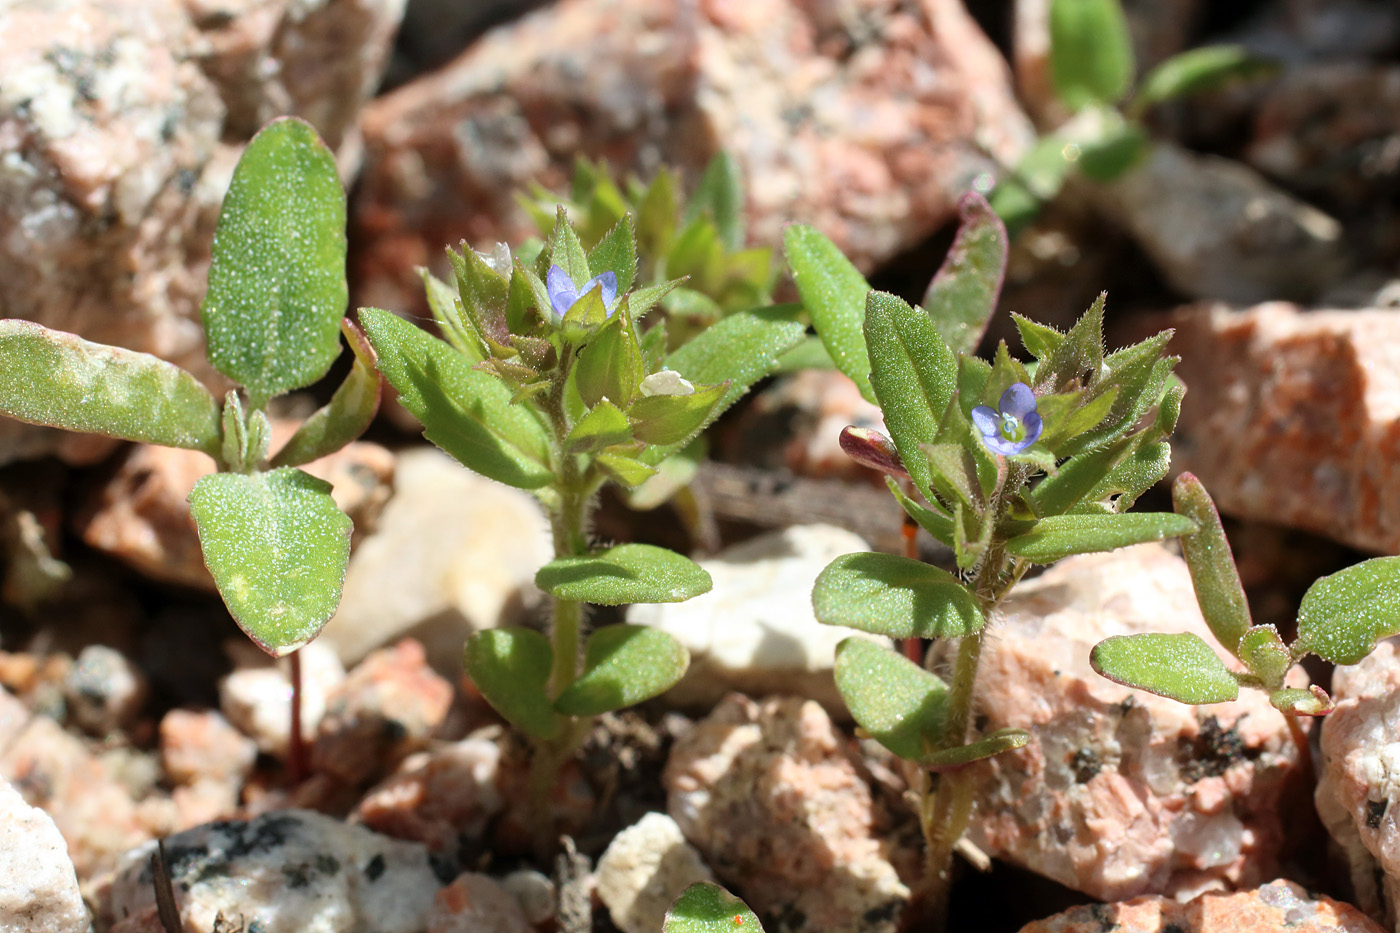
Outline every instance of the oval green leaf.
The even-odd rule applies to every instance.
[[[1065,515],[1048,517],[1038,521],[1030,531],[1007,541],[1007,553],[1039,563],[1050,563],[1073,554],[1105,551],[1194,532],[1197,526],[1189,518],[1171,513],[1127,513],[1108,515]]]
[[[1118,0],[1051,0],[1049,16],[1051,77],[1057,94],[1073,110],[1091,103],[1114,104],[1127,93],[1133,81],[1135,68],[1133,49],[1126,19]]]
[[[1182,536],[1181,545],[1203,617],[1222,646],[1238,656],[1241,639],[1251,627],[1252,621],[1245,593],[1237,571],[1230,543],[1225,535],[1219,514],[1203,484],[1192,473],[1186,472],[1178,477],[1172,487],[1173,507],[1177,513],[1194,521],[1198,531]]]
[[[445,343],[389,312],[371,308],[361,308],[360,321],[378,356],[379,371],[399,393],[399,401],[424,424],[424,436],[470,469],[505,484],[531,490],[551,482],[554,476],[549,468],[549,436],[542,422],[524,405],[511,405],[512,390],[496,376],[473,368],[470,360]]]
[[[1008,237],[1004,224],[982,195],[970,191],[959,202],[960,225],[952,246],[924,295],[922,305],[940,335],[955,354],[970,354],[975,352],[996,307],[1003,280],[1008,251]]]
[[[1144,77],[1133,102],[1132,111],[1137,114],[1158,103],[1217,88],[1229,82],[1267,76],[1278,70],[1278,63],[1257,56],[1242,45],[1207,45],[1186,51],[1161,62]]]
[[[684,647],[668,633],[645,626],[614,624],[596,630],[589,636],[585,652],[585,673],[563,690],[555,701],[554,708],[560,713],[576,716],[593,716],[635,705],[665,692],[679,681],[688,667],[689,657]]]
[[[863,638],[852,637],[844,640],[838,645],[834,669],[835,682],[854,720],[880,743],[900,757],[913,761],[921,759],[937,746],[944,726],[948,688],[938,677],[901,655]]]
[[[552,661],[552,650],[548,639],[539,632],[519,627],[482,630],[468,637],[464,654],[466,672],[482,695],[504,719],[530,736],[545,740],[557,738],[564,722],[551,706],[547,693]]]
[[[1096,645],[1091,653],[1091,664],[1098,673],[1114,682],[1189,704],[1196,705],[1231,701],[1238,697],[1238,682],[1220,658],[1203,639],[1192,633],[1147,633],[1110,637]]]
[[[1336,664],[1355,664],[1370,653],[1379,639],[1400,633],[1400,556],[1371,559],[1318,580],[1304,595],[1298,614],[1298,636],[1292,647],[1295,658],[1309,652]]]
[[[555,559],[538,571],[534,582],[545,592],[562,599],[577,600],[603,605],[680,602],[709,591],[713,585],[709,574],[692,560],[668,549],[642,544],[623,544],[593,555]]]
[[[218,460],[221,442],[219,405],[212,395],[195,377],[172,364],[151,355],[95,343],[27,321],[2,320],[0,328],[0,414],[29,423],[201,451]]]
[[[188,497],[206,563],[231,616],[251,639],[272,656],[281,656],[306,644],[318,634],[339,603],[350,549],[351,520],[335,505],[329,484],[292,467],[256,474],[217,473],[201,477]]]
[[[708,882],[699,882],[688,887],[672,905],[665,917],[661,933],[762,933],[762,928],[756,916],[742,900],[730,894],[718,885]]]
[[[274,395],[311,384],[325,374],[339,352],[338,327],[349,299],[346,278],[346,201],[333,156],[308,123],[295,118],[283,118],[269,124],[254,137],[239,160],[223,203],[213,242],[207,294],[201,309],[209,359],[218,370],[248,389],[251,407],[259,409]]]
[[[898,638],[918,637],[941,638],[968,635],[981,629],[985,621],[975,596],[952,574],[910,558],[878,553],[854,553],[835,558],[817,578],[812,596],[815,615],[820,622]]]
[[[813,227],[794,223],[784,230],[784,243],[787,258],[804,307],[810,315],[818,335],[836,366],[854,382],[867,401],[876,402],[870,382],[870,364],[863,328],[866,300],[870,287],[866,279],[831,241]]]

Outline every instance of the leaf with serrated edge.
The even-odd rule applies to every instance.
[[[1197,526],[1187,518],[1171,513],[1128,513],[1119,515],[1065,515],[1048,517],[1038,521],[1032,530],[1007,542],[1007,554],[1040,563],[1051,563],[1072,554],[1105,551],[1194,532]]]
[[[1192,520],[1197,525],[1197,531],[1182,537],[1181,544],[1199,606],[1207,624],[1221,645],[1239,657],[1240,641],[1252,624],[1248,603],[1220,517],[1208,492],[1192,473],[1181,473],[1173,485],[1173,505],[1176,512]]]
[[[632,706],[665,692],[679,681],[687,669],[689,658],[685,648],[671,635],[657,629],[634,625],[614,624],[597,629],[589,637],[585,651],[584,672],[576,681],[562,691],[553,705],[560,713],[576,716],[592,716]]]
[[[346,272],[346,200],[333,155],[307,123],[295,118],[282,118],[267,125],[249,143],[238,163],[223,202],[212,245],[207,292],[201,308],[208,357],[217,370],[248,389],[251,408],[260,409],[275,395],[312,384],[327,372],[339,352],[338,326],[348,303]]]
[[[952,246],[924,295],[922,305],[942,337],[954,353],[974,353],[997,306],[1007,260],[1008,238],[1004,224],[984,198],[976,192],[968,192],[959,202],[960,225]]]
[[[1193,705],[1232,701],[1238,698],[1238,682],[1220,658],[1203,639],[1192,633],[1145,633],[1110,637],[1097,644],[1091,653],[1091,664],[1096,671],[1114,682]]]
[[[302,646],[316,636],[338,606],[350,550],[351,520],[336,506],[327,483],[292,467],[255,474],[217,473],[201,477],[188,497],[191,513],[194,517],[205,561],[231,615],[250,638],[268,653],[279,657]]]
[[[794,223],[783,232],[786,255],[803,304],[810,315],[818,335],[838,368],[853,381],[866,400],[875,403],[876,399],[869,381],[870,365],[863,328],[867,295],[871,289],[865,278],[833,243],[813,227]]]
[[[562,599],[579,600],[602,605],[645,603],[680,602],[709,591],[713,585],[709,573],[688,558],[664,548],[640,544],[624,544],[587,556],[558,558],[539,569],[535,579],[536,585],[547,593]]]
[[[25,422],[201,451],[219,460],[221,443],[219,406],[213,396],[195,377],[172,364],[151,355],[94,343],[26,321],[2,320],[0,330],[0,414]]]
[[[853,553],[836,558],[819,574],[812,593],[814,612],[820,622],[898,638],[918,637],[941,638],[972,634],[982,628],[985,620],[975,597],[954,575],[916,560],[879,553]]]
[[[473,633],[468,639],[465,648],[465,670],[480,693],[504,719],[530,736],[545,740],[557,738],[564,722],[553,709],[547,694],[553,654],[549,640],[540,633],[520,627],[506,627]]]
[[[849,637],[838,645],[833,672],[836,684],[854,720],[881,744],[902,758],[916,760],[929,753],[940,741],[945,722],[948,688],[937,676],[887,648],[863,638]]]
[[[1379,639],[1400,633],[1400,556],[1371,559],[1315,581],[1304,596],[1298,613],[1298,636],[1292,647],[1295,658],[1309,652],[1336,664],[1355,664],[1371,652]]]
[[[698,882],[687,888],[666,913],[661,933],[764,933],[756,915],[739,899],[712,882]]]

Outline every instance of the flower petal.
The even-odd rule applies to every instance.
[[[575,285],[570,276],[558,265],[552,265],[547,276],[547,289],[554,315],[558,318],[562,318],[579,296]]]
[[[1025,441],[1013,441],[998,435],[986,435],[982,439],[985,446],[994,453],[1005,456],[1010,456],[1021,452],[1031,445]]]
[[[1044,425],[1041,416],[1033,411],[1027,414],[1022,422],[1022,426],[1025,432],[1022,442],[1022,450],[1034,444],[1042,434]]]
[[[617,290],[617,277],[614,271],[606,271],[590,279],[579,292],[580,296],[584,295],[597,285],[601,290],[601,296],[605,309],[605,313],[609,318],[615,309]]]
[[[978,431],[984,436],[998,436],[1001,419],[999,414],[988,406],[976,406],[971,412],[971,420]]]
[[[1023,383],[1017,382],[1008,387],[1002,395],[999,401],[1000,412],[1004,415],[1009,415],[1024,423],[1028,415],[1036,412],[1036,398],[1030,387]]]

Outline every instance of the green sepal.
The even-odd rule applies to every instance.
[[[603,327],[599,329],[579,351],[574,373],[578,391],[585,404],[592,408],[605,398],[624,410],[630,405],[636,393],[638,384],[644,375],[642,352],[625,315],[618,313]]]
[[[985,621],[975,596],[954,575],[916,560],[881,553],[853,553],[836,558],[817,576],[812,595],[814,611],[819,622],[897,638],[921,637],[930,638],[956,637],[979,632]]]
[[[1217,641],[1229,651],[1249,663],[1240,652],[1241,640],[1253,625],[1243,585],[1238,574],[1231,547],[1212,499],[1199,480],[1189,472],[1180,475],[1173,485],[1172,493],[1174,510],[1193,521],[1197,527],[1196,532],[1181,537],[1181,546],[1201,612]]]
[[[784,230],[785,253],[803,304],[810,315],[817,333],[837,367],[854,382],[864,398],[873,403],[877,401],[870,383],[870,362],[863,329],[866,301],[870,288],[866,279],[831,241],[813,227],[794,223]]]
[[[629,489],[637,487],[658,473],[657,469],[639,461],[633,457],[624,454],[602,453],[595,458],[596,466],[612,480]]]
[[[475,251],[463,244],[460,251],[449,248],[446,252],[458,285],[459,302],[457,306],[465,316],[464,326],[469,328],[490,357],[504,358],[515,355],[515,350],[510,344],[506,310],[509,303],[509,280],[494,269]]]
[[[1051,358],[1066,336],[1050,326],[1037,322],[1013,312],[1012,317],[1021,337],[1024,348],[1039,361]]]
[[[1094,103],[1114,104],[1123,98],[1132,85],[1135,69],[1131,38],[1125,16],[1118,0],[1051,0],[1049,12],[1050,56],[1050,73],[1057,96],[1073,110]]]
[[[617,276],[617,295],[622,296],[628,293],[636,276],[637,266],[636,239],[631,215],[627,214],[617,221],[601,239],[588,255],[589,278],[611,270]],[[578,284],[581,288],[587,278]]]
[[[627,314],[634,323],[659,304],[675,289],[681,285],[681,279],[671,279],[666,281],[638,287],[624,299]],[[661,326],[661,322],[657,322],[651,329]]]
[[[672,905],[665,916],[661,933],[763,933],[763,929],[757,917],[742,900],[730,894],[718,885],[708,882],[698,882],[688,887]]]
[[[928,460],[919,452],[919,445],[936,441],[941,421],[956,388],[958,366],[952,352],[937,333],[928,317],[892,294],[872,291],[867,297],[864,331],[871,362],[870,380],[892,438],[916,488],[928,498],[933,498]]]
[[[899,483],[890,477],[886,477],[886,484],[903,509],[915,522],[935,539],[951,547],[953,546],[953,522],[952,518],[940,512],[921,505],[905,494]]]
[[[1265,689],[1274,690],[1282,687],[1284,678],[1294,662],[1294,658],[1273,625],[1261,625],[1249,628],[1239,640],[1235,653],[1245,664]]]
[[[945,725],[949,689],[938,677],[905,657],[867,639],[850,636],[838,644],[833,672],[836,685],[854,720],[883,746],[905,760],[919,760],[937,746]]]
[[[577,346],[585,343],[591,339],[597,330],[609,321],[609,316],[603,300],[601,288],[595,287],[579,297],[565,313],[559,325],[559,332],[567,342]]]
[[[1050,563],[1073,554],[1105,551],[1194,532],[1197,526],[1189,519],[1173,513],[1129,513],[1106,515],[1063,515],[1047,517],[1038,521],[1030,531],[1009,540],[1006,546],[1008,554],[1038,563]]]
[[[941,337],[955,354],[971,354],[977,349],[998,301],[1007,261],[1008,239],[1005,226],[986,200],[977,192],[968,192],[959,202],[960,225],[954,241],[938,271],[928,286],[921,303]]]
[[[1236,677],[1203,639],[1193,633],[1146,633],[1140,634],[1113,636],[1098,643],[1091,652],[1091,665],[1101,675],[1117,683],[1189,704],[1198,705],[1231,701],[1238,698],[1239,686]]]
[[[696,386],[695,391],[688,395],[665,395],[645,396],[635,399],[628,411],[634,435],[638,440],[651,445],[667,445],[682,444],[695,436],[706,425],[712,421],[716,409],[729,388],[728,383],[710,386]]]
[[[1048,357],[1040,360],[1033,385],[1038,394],[1053,395],[1086,385],[1091,380],[1099,377],[1104,362],[1103,339],[1103,319],[1106,302],[1106,293],[1100,293],[1087,312],[1070,329]]]
[[[982,502],[983,497],[972,456],[966,447],[956,443],[940,443],[919,445],[928,464],[930,486],[950,508],[960,503],[966,508]]]
[[[549,639],[538,632],[520,627],[506,627],[474,632],[467,640],[464,653],[465,670],[480,693],[507,722],[534,738],[547,741],[559,738],[565,721],[553,708],[547,693],[553,654]]]
[[[488,356],[487,351],[475,329],[466,322],[464,309],[458,292],[431,274],[428,269],[420,267],[418,271],[424,283],[426,299],[431,313],[444,337],[454,348],[474,362],[480,362]]]
[[[992,366],[982,392],[981,404],[997,409],[1002,395],[1012,384],[1021,383],[1030,386],[1033,382],[1024,365],[1018,360],[1011,357],[1006,342],[1001,340],[994,354]]]
[[[573,716],[594,716],[635,705],[667,691],[684,677],[690,659],[684,647],[672,635],[657,629],[636,625],[614,624],[597,629],[589,636],[585,650],[584,673],[556,697],[553,708],[560,713]]]
[[[603,448],[626,443],[632,439],[632,429],[626,413],[606,399],[596,405],[574,425],[565,441],[565,450],[568,455],[596,451]]]
[[[591,555],[559,558],[545,565],[536,573],[535,582],[540,589],[557,598],[582,601],[602,605],[681,602],[709,591],[713,585],[709,574],[693,561],[668,549],[642,544],[624,544]]]
[[[155,356],[91,342],[26,321],[0,319],[0,413],[24,422],[200,451],[219,461],[221,448],[220,407],[212,394],[191,374]]]
[[[360,321],[379,358],[380,373],[398,391],[400,403],[423,423],[425,437],[471,469],[487,477],[519,488],[534,489],[552,482],[549,435],[540,420],[525,407],[513,405],[511,390],[493,375],[473,369],[471,361],[440,340],[388,312],[370,308],[360,309]]]
[[[1031,739],[1030,733],[1025,730],[1016,728],[1006,728],[988,734],[970,743],[936,751],[920,757],[917,761],[919,765],[933,771],[955,770],[977,761],[993,757],[999,754],[1024,747]]]
[[[1337,664],[1355,664],[1370,653],[1379,639],[1400,633],[1400,557],[1382,557],[1367,560],[1316,581],[1303,596],[1298,615],[1298,635],[1292,646],[1293,655],[1298,658],[1309,652]]]
[[[251,408],[262,409],[270,397],[314,383],[328,371],[339,352],[338,325],[349,301],[346,274],[346,200],[333,155],[308,123],[288,116],[269,123],[249,142],[236,167],[222,205],[211,249],[208,286],[201,310],[208,357],[217,370],[247,389]]]
[[[1111,386],[1107,391],[1086,396],[1083,392],[1042,396],[1037,401],[1037,412],[1041,415],[1045,428],[1041,438],[1037,443],[1054,453],[1057,458],[1073,457],[1091,447],[1088,438],[1092,431],[1104,422],[1117,399],[1119,387]]]
[[[311,462],[342,448],[362,435],[369,426],[378,410],[381,394],[381,380],[372,346],[358,326],[348,319],[342,319],[341,329],[355,357],[350,371],[329,402],[310,416],[271,460],[271,467],[295,466]]]
[[[537,265],[537,273],[543,282],[551,265],[558,265],[570,278],[577,288],[581,288],[592,276],[587,257],[563,205],[559,205],[556,210],[555,221]],[[549,313],[550,305],[547,300],[541,307],[541,312]]]
[[[281,656],[302,646],[315,637],[338,606],[350,551],[351,520],[335,505],[329,484],[292,467],[260,473],[215,473],[200,478],[188,498],[206,564],[232,617],[257,645],[273,656]]]
[[[969,418],[972,409],[982,404],[988,382],[991,376],[992,365],[987,361],[976,357],[964,355],[958,359],[957,395],[960,409],[965,419]]]

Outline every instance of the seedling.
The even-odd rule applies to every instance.
[[[539,570],[535,582],[553,598],[548,637],[523,626],[489,630],[471,635],[464,654],[467,671],[487,702],[534,743],[531,787],[537,846],[546,851],[554,845],[547,801],[560,766],[576,753],[595,716],[656,697],[678,681],[689,663],[685,650],[671,635],[640,626],[614,623],[592,632],[579,659],[585,602],[601,605],[681,601],[710,590],[710,576],[687,557],[642,543],[598,548],[589,533],[596,494],[606,482],[631,489],[649,479],[776,363],[777,356],[802,340],[803,330],[782,308],[731,313],[671,352],[660,324],[642,332],[637,323],[680,284],[672,280],[636,287],[638,261],[632,215],[626,213],[586,252],[562,206],[545,244],[531,264],[502,249],[488,257],[470,249],[448,250],[455,272],[455,288],[424,273],[430,308],[445,338],[439,339],[388,312],[365,308],[359,314],[385,377],[398,391],[401,402],[423,423],[425,436],[474,472],[535,494],[551,522],[555,559]]]
[[[377,410],[380,390],[371,349],[355,326],[343,320],[348,295],[345,274],[345,198],[332,155],[308,124],[289,117],[269,124],[251,141],[237,165],[218,220],[202,317],[209,361],[241,389],[228,391],[222,405],[192,374],[154,356],[94,343],[26,321],[0,320],[0,413],[26,422],[199,451],[212,458],[219,471],[199,479],[188,497],[205,561],[231,616],[257,645],[276,658],[290,653],[294,688],[290,766],[295,781],[302,773],[304,748],[300,734],[298,649],[316,636],[337,607],[349,555],[351,522],[332,500],[330,485],[296,468],[345,446],[365,429]],[[311,416],[276,454],[269,457],[269,425],[265,411],[270,399],[319,381],[339,354],[342,332],[356,357],[353,367],[328,404]]]
[[[1195,531],[1191,518],[1171,513],[1126,513],[1138,496],[1165,475],[1171,454],[1165,439],[1173,428],[1184,391],[1170,374],[1176,358],[1164,356],[1167,332],[1108,355],[1102,350],[1103,296],[1067,334],[1017,316],[1024,348],[1038,361],[1030,368],[1012,358],[1003,342],[991,363],[971,356],[997,303],[1006,257],[1006,230],[988,204],[976,194],[964,198],[960,233],[917,309],[895,296],[874,291],[831,243],[810,227],[789,227],[785,244],[799,290],[832,359],[882,411],[890,437],[847,428],[842,445],[858,460],[887,473],[888,488],[914,522],[954,550],[957,574],[902,556],[866,552],[838,557],[820,574],[812,595],[818,620],[903,640],[912,659],[857,637],[838,645],[835,681],[854,719],[870,735],[909,764],[927,845],[926,875],[905,916],[907,929],[941,929],[945,916],[953,849],[972,817],[976,761],[1025,745],[1030,734],[1015,728],[977,736],[970,719],[980,652],[996,607],[1029,568],[1073,554],[1107,550]],[[921,665],[923,639],[956,639],[956,665],[948,683]]]

